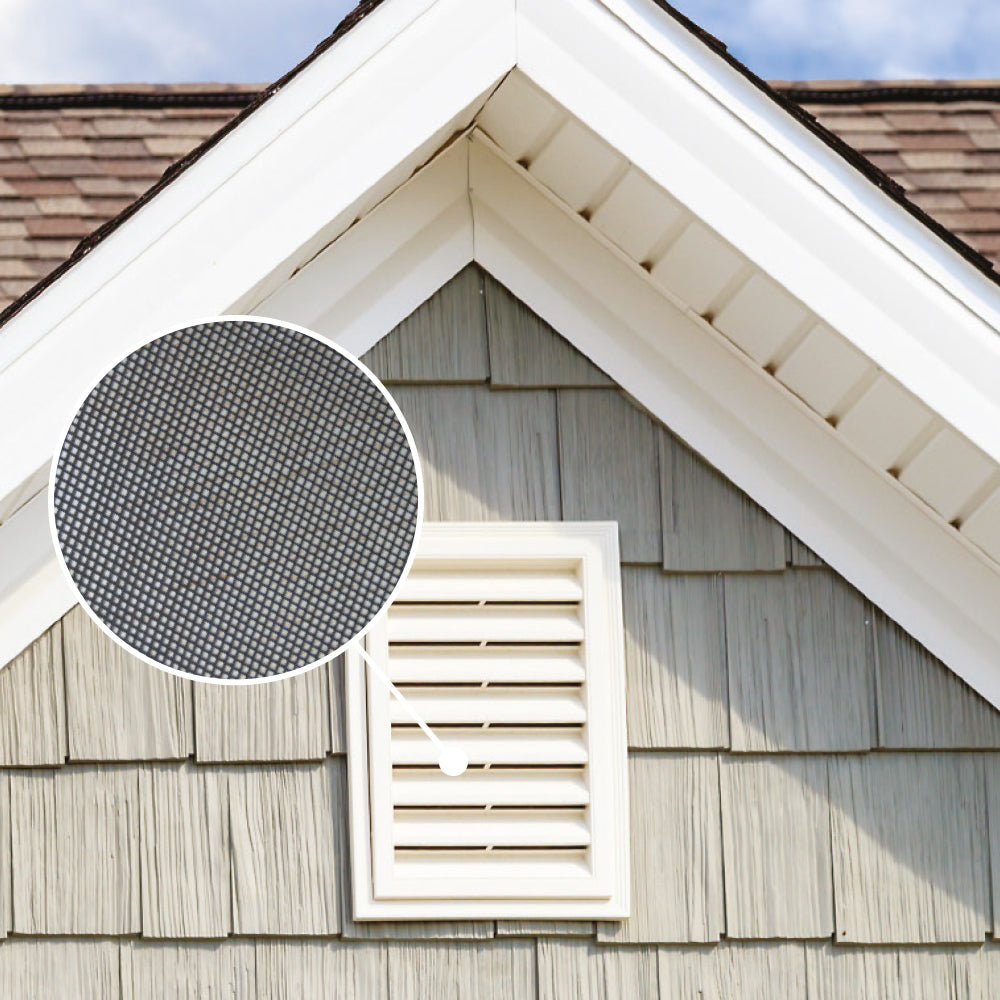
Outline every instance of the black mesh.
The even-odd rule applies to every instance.
[[[176,331],[140,348],[109,372],[84,402],[66,437],[55,467],[53,490],[57,536],[69,573],[91,611],[130,647],[159,664],[205,677],[236,680],[272,676],[311,664],[337,650],[366,626],[386,602],[406,566],[417,526],[418,488],[416,464],[400,419],[375,382],[360,367],[329,346],[295,330],[255,321],[222,320]]]

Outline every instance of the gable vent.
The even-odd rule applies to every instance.
[[[367,633],[367,650],[444,743],[459,747],[469,758],[469,768],[459,777],[446,776],[437,766],[438,751],[401,704],[373,677],[366,679],[358,662],[349,665],[350,770],[356,919],[442,916],[612,917],[627,910],[627,816],[622,635],[616,524],[550,524],[426,525],[414,565],[396,601]]]

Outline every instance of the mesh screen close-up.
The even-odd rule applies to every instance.
[[[370,623],[392,594],[409,561],[419,518],[418,468],[404,425],[379,384],[351,358],[302,331],[252,319],[221,319],[169,333],[139,348],[105,375],[79,409],[63,441],[52,478],[56,538],[69,574],[90,612],[127,646],[156,664],[204,678],[235,681],[273,677],[320,661],[346,644]]]

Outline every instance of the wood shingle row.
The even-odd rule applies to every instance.
[[[489,1000],[500,995],[535,1000],[616,1000],[629,996],[645,1000],[747,1000],[835,1000],[872,996],[884,1000],[992,1000],[1000,967],[1000,946],[988,945],[951,952],[928,949],[839,948],[816,942],[725,943],[715,947],[610,948],[565,938],[544,938],[534,941],[427,944],[278,939],[177,944],[86,939],[19,939],[0,946],[0,990],[8,1000],[33,1000],[40,996],[72,996],[77,1000],[167,1000],[209,996],[232,996],[254,1000],[319,1000],[333,996],[361,996],[375,1000]]]
[[[633,752],[630,761],[633,906],[629,921],[598,925],[597,941],[612,943],[698,943],[732,939],[835,939],[843,943],[980,943],[991,933],[999,899],[990,875],[1000,867],[988,833],[1000,824],[1000,755],[903,752],[856,755],[736,755],[711,753]],[[7,929],[18,935],[139,935],[152,938],[203,938],[263,934],[478,938],[494,936],[491,922],[412,925],[352,924],[348,889],[345,787],[342,757],[320,764],[219,766],[178,763],[16,770],[5,776],[0,825],[11,830],[0,860],[13,899],[3,902]],[[589,926],[562,928],[504,925],[503,934],[590,932]]]

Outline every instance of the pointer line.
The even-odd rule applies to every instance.
[[[400,703],[438,750],[439,756],[439,766],[442,771],[450,776],[460,775],[468,768],[468,758],[462,750],[454,746],[446,746],[439,737],[435,734],[408,700],[391,680],[384,668],[371,657],[364,648],[360,640],[354,640],[350,647],[358,654],[381,682]]]

